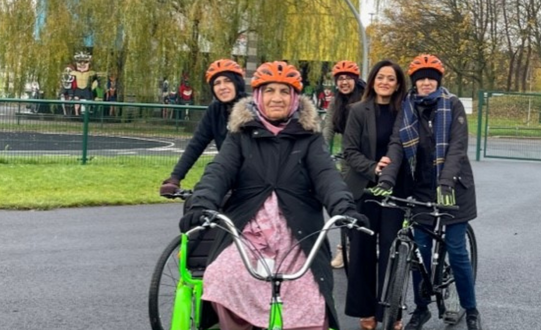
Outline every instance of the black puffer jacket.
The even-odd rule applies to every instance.
[[[455,188],[456,203],[460,208],[455,211],[449,211],[455,218],[444,218],[445,223],[449,224],[469,221],[477,217],[475,187],[472,168],[467,154],[468,142],[468,134],[467,119],[463,105],[456,96],[451,96],[452,121],[450,130],[449,145],[442,170],[438,179],[434,178],[433,156],[435,152],[435,136],[428,122],[431,119],[437,105],[423,108],[417,108],[419,123],[419,144],[417,154],[417,165],[415,173],[410,173],[414,181],[411,192],[414,197],[423,201],[436,201],[436,185],[446,185]],[[404,111],[400,111],[398,115],[388,149],[388,156],[391,160],[391,164],[384,168],[379,180],[395,183],[398,171],[404,158],[404,153],[399,134],[400,126],[403,120]],[[415,218],[421,223],[432,223],[433,218],[428,216]]]
[[[260,207],[273,191],[276,193],[280,208],[292,232],[307,256],[317,236],[310,236],[324,226],[323,205],[331,215],[343,214],[355,210],[353,199],[330,157],[319,129],[316,109],[308,99],[301,98],[300,109],[284,130],[275,136],[263,127],[248,108],[249,99],[242,100],[235,105],[229,123],[230,133],[217,156],[207,167],[201,180],[194,190],[192,208],[197,207],[217,210],[226,192],[231,189],[233,193],[224,208],[224,213],[231,218],[240,230],[253,218]],[[325,244],[319,251],[311,269],[327,304],[330,326],[338,330],[338,323],[332,294],[333,290],[333,274],[330,266],[331,256],[329,245]],[[209,258],[211,263],[232,241],[230,236],[220,231]],[[210,324],[217,319],[207,306],[204,313],[205,324]]]

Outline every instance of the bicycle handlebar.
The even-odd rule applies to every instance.
[[[377,202],[379,205],[387,207],[399,207],[398,205],[389,203],[389,200],[398,202],[403,203],[410,206],[414,206],[415,205],[444,210],[458,210],[460,206],[454,205],[450,206],[436,203],[432,202],[423,202],[415,200],[413,197],[401,198],[391,195],[386,196],[382,196],[383,200],[381,202]],[[364,189],[364,193],[368,194],[373,195],[369,189]]]
[[[178,189],[172,194],[163,194],[160,196],[172,199],[179,198],[183,200],[185,200],[190,197],[193,193],[193,191],[188,189]]]
[[[204,222],[201,226],[196,227],[185,233],[189,235],[192,233],[209,227],[213,228],[217,226],[217,220],[221,220],[226,226],[228,230],[227,232],[232,235],[235,244],[240,254],[242,260],[247,270],[254,278],[265,281],[270,281],[277,278],[290,281],[302,277],[308,270],[311,265],[331,226],[340,221],[348,223],[345,226],[351,229],[362,231],[370,235],[374,235],[373,231],[367,228],[357,225],[357,219],[347,216],[337,215],[329,219],[325,224],[318,236],[315,243],[300,270],[292,274],[268,274],[265,276],[256,271],[252,266],[243,242],[241,240],[239,232],[231,220],[226,216],[216,211],[210,210],[204,210],[202,218]]]

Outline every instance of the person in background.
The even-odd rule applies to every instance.
[[[318,107],[323,110],[326,111],[328,110],[330,104],[334,97],[334,95],[330,87],[331,86],[324,86],[324,87],[323,91],[319,94],[318,99]]]
[[[106,89],[106,97],[108,102],[117,102],[117,82],[116,75],[112,74],[111,74],[108,79]],[[109,116],[116,116],[116,107],[112,104],[109,109]]]
[[[351,61],[344,60],[336,63],[332,70],[332,74],[337,88],[337,92],[334,99],[329,106],[323,130],[323,136],[329,147],[331,154],[335,151],[333,147],[335,134],[343,134],[345,130],[347,120],[349,113],[349,105],[361,100],[366,84],[360,77],[360,71],[358,65]],[[342,246],[338,244],[335,257],[332,261],[333,268],[341,268],[344,266],[342,250]],[[341,172],[345,173],[347,164],[341,161]]]
[[[405,76],[400,66],[389,60],[384,60],[375,64],[369,73],[363,101],[352,105],[343,138],[343,153],[347,163],[347,170],[343,178],[353,194],[358,210],[369,218],[370,228],[378,235],[368,237],[354,232],[350,232],[350,259],[345,311],[346,315],[360,318],[360,329],[365,330],[374,330],[382,317],[383,311],[379,303],[384,281],[390,247],[402,225],[403,214],[400,210],[383,208],[374,203],[364,203],[366,199],[372,199],[376,197],[364,195],[364,188],[376,186],[378,176],[382,169],[389,164],[390,160],[387,156],[387,148],[397,115],[401,108],[401,103],[406,93],[406,83]],[[402,198],[407,196],[402,179],[404,174],[401,171],[396,190]],[[393,329],[402,330],[402,324],[398,319]]]
[[[480,330],[482,326],[475,295],[475,282],[466,243],[466,229],[469,221],[475,219],[477,215],[475,187],[472,169],[467,153],[468,141],[467,117],[462,102],[441,85],[445,67],[437,56],[422,53],[410,63],[408,72],[413,86],[406,97],[396,122],[387,152],[390,162],[382,171],[377,186],[371,188],[375,195],[390,195],[397,182],[397,177],[402,161],[407,164],[408,174],[413,181],[411,197],[423,202],[435,202],[446,205],[459,205],[459,210],[445,210],[454,217],[444,217],[446,246],[450,265],[455,278],[457,291],[461,305],[466,311],[466,324],[468,330]],[[414,271],[413,279],[416,308],[405,329],[410,330],[420,330],[431,316],[428,306],[430,302],[419,294],[421,277],[418,271]],[[415,240],[420,248],[424,264],[430,269],[431,261],[432,237],[421,230],[414,230]],[[417,222],[431,229],[435,226],[433,217],[421,214],[415,218]],[[415,213],[426,212],[426,209],[416,209]]]
[[[187,77],[183,77],[180,85],[178,89],[178,94],[179,104],[188,105],[193,105],[194,103],[194,95],[195,97],[194,91],[191,86],[188,78]]]
[[[241,67],[235,61],[228,59],[221,59],[212,63],[209,67],[206,73],[206,81],[210,86],[214,99],[208,107],[205,113],[186,148],[173,170],[169,178],[163,181],[160,191],[160,195],[167,197],[180,188],[180,183],[185,177],[188,172],[210,143],[214,140],[219,151],[225,139],[227,132],[227,124],[233,105],[239,100],[247,95],[245,92],[245,84]]]
[[[301,75],[293,65],[277,61],[262,64],[256,71],[252,80],[253,97],[242,100],[235,105],[229,120],[230,131],[218,155],[207,167],[193,194],[191,206],[180,222],[181,231],[185,232],[199,223],[203,209],[218,210],[226,193],[233,191],[223,209],[257,253],[251,257],[254,263],[256,254],[272,260],[285,273],[297,272],[305,261],[317,238],[315,234],[324,226],[323,205],[331,216],[344,214],[356,218],[361,226],[366,225],[366,218],[357,212],[351,195],[324,146],[317,112],[312,102],[300,94],[302,89]],[[271,291],[271,283],[255,279],[248,273],[230,236],[219,230],[213,245],[203,279],[204,286],[202,323],[211,325],[217,314],[221,330],[267,328],[270,307],[268,298]],[[328,245],[324,245],[317,253],[308,273],[294,282],[284,282],[281,287],[281,294],[284,302],[283,313],[286,329],[320,330],[339,329],[333,298],[333,274],[330,265],[331,254]],[[234,274],[235,280],[224,280],[224,274]]]
[[[102,85],[101,80],[99,77],[95,82],[96,86],[93,90],[94,97],[94,101],[101,102],[103,102],[105,98],[105,90]],[[103,105],[98,105],[97,108],[97,112],[99,116],[103,116]]]

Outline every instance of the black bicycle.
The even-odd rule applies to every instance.
[[[457,324],[463,316],[465,311],[460,305],[455,282],[446,251],[445,234],[445,226],[442,221],[442,217],[452,217],[452,215],[441,211],[458,209],[458,206],[449,206],[428,202],[419,202],[410,197],[405,199],[387,195],[380,200],[369,200],[365,202],[374,202],[383,207],[401,209],[404,213],[403,227],[398,233],[392,245],[385,277],[380,304],[384,306],[383,325],[383,330],[392,330],[402,310],[407,310],[406,299],[410,274],[410,270],[415,269],[421,273],[422,281],[420,287],[420,295],[427,299],[435,298],[438,307],[439,317],[447,324]],[[420,250],[414,239],[413,229],[423,231],[433,238],[434,242],[430,272],[423,263]],[[473,229],[468,223],[466,231],[466,242],[475,281],[477,269],[477,245]],[[433,231],[415,222],[415,218],[421,215],[429,215],[435,218],[435,226]],[[412,213],[415,206],[427,207],[430,211],[417,213]]]

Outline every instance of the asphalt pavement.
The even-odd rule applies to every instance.
[[[181,204],[62,209],[47,211],[0,211],[0,329],[47,330],[150,329],[147,308],[148,290],[154,265],[165,246],[177,233],[177,225],[181,212]],[[541,164],[536,162],[518,162],[495,160],[485,160],[473,163],[477,189],[479,218],[471,222],[477,236],[479,255],[477,283],[477,299],[486,330],[541,329],[538,316],[541,306],[541,243],[539,237],[541,230],[541,192],[539,185],[541,174]],[[336,299],[343,330],[358,330],[358,320],[343,315],[345,278],[342,270],[335,270]],[[453,327],[447,327],[439,320],[434,309],[433,318],[425,325],[424,330],[465,329],[464,321]],[[338,238],[335,232],[330,239],[335,246]]]

